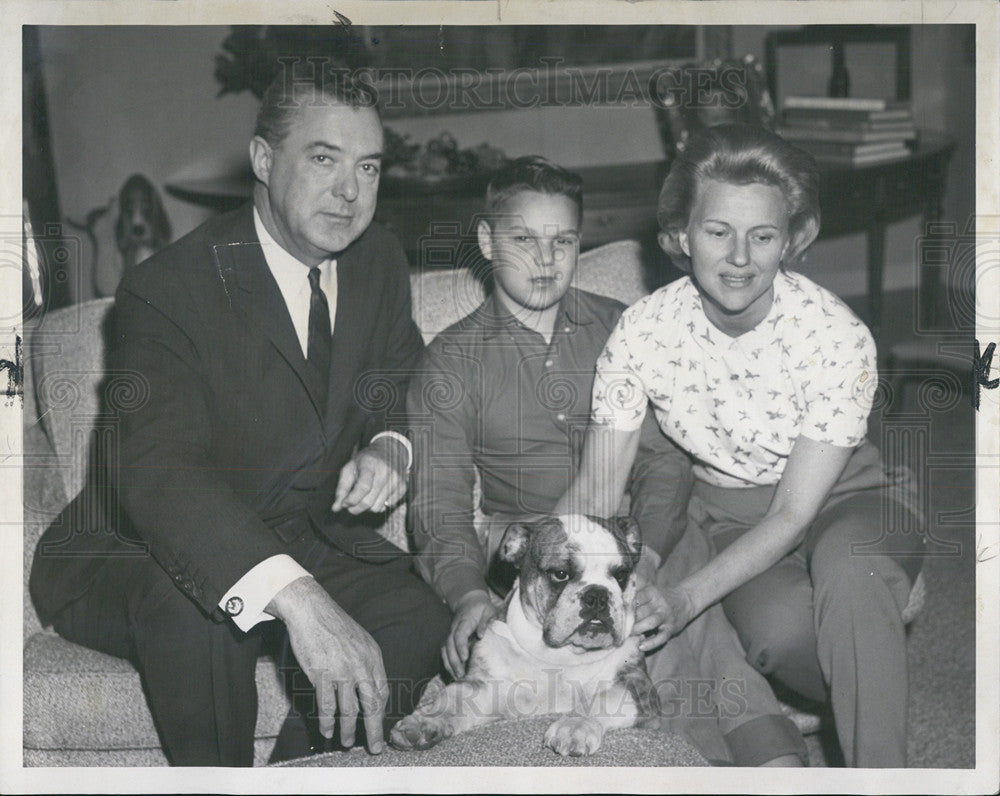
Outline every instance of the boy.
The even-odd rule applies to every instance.
[[[416,439],[410,513],[421,573],[455,613],[442,653],[447,669],[457,679],[464,674],[471,642],[497,613],[492,596],[509,590],[514,574],[497,568],[493,557],[509,522],[551,512],[575,475],[588,422],[595,365],[624,308],[620,302],[569,287],[577,265],[582,214],[581,178],[537,156],[515,159],[495,176],[487,190],[486,215],[477,225],[478,247],[491,266],[492,292],[475,311],[438,335],[427,349],[419,373],[409,382],[408,417],[431,418],[426,435]],[[749,745],[745,739],[752,718],[780,712],[767,682],[746,663],[737,637],[719,610],[705,614],[649,660],[661,703],[665,729],[684,732],[712,763],[757,765],[773,758],[768,739]],[[636,617],[642,615],[650,582],[659,576],[682,577],[706,556],[694,536],[685,533],[692,476],[689,460],[647,418],[627,483],[631,513],[642,531],[644,548]],[[475,523],[474,485],[478,472],[482,490],[483,521]],[[733,688],[731,695],[704,692],[713,683]]]
[[[428,438],[417,454],[411,515],[421,573],[456,613],[443,652],[447,668],[456,678],[464,672],[471,637],[496,614],[487,580],[501,596],[512,583],[512,573],[497,572],[492,559],[505,529],[514,518],[549,513],[570,482],[579,461],[578,443],[586,429],[595,361],[625,306],[618,301],[570,288],[577,264],[582,213],[582,179],[540,157],[517,158],[494,177],[487,190],[486,217],[477,223],[479,250],[491,264],[492,292],[478,309],[440,334],[431,344],[407,397],[410,417],[432,417]],[[666,555],[684,530],[691,475],[689,461],[650,424],[632,474],[632,507],[654,559]],[[478,535],[474,523],[473,489],[477,471],[482,483],[482,507],[486,516]],[[433,395],[448,393],[460,397],[457,405],[434,406]]]

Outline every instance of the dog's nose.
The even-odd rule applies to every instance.
[[[132,225],[132,235],[137,238],[142,237],[146,232],[146,228],[144,224],[137,224]]]
[[[599,586],[590,586],[581,594],[581,600],[584,607],[596,611],[606,611],[609,599],[609,593],[606,588]]]

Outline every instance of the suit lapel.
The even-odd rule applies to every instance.
[[[322,419],[323,412],[318,397],[311,388],[306,369],[306,362],[285,301],[268,267],[253,224],[252,204],[239,217],[232,240],[215,245],[215,257],[233,309],[242,319],[246,329],[259,329],[289,366],[308,395],[314,409]],[[338,314],[341,307],[338,298]]]

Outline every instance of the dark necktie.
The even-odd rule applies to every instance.
[[[332,336],[328,301],[319,283],[321,273],[319,267],[311,267],[308,274],[311,290],[310,310],[308,324],[307,363],[311,371],[316,393],[324,407],[326,403],[329,378],[332,343]]]

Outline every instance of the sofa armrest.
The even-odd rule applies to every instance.
[[[23,461],[23,537],[24,541],[23,600],[24,641],[42,629],[30,597],[28,582],[35,551],[42,534],[68,502],[64,481],[53,448],[38,422],[24,428]]]

